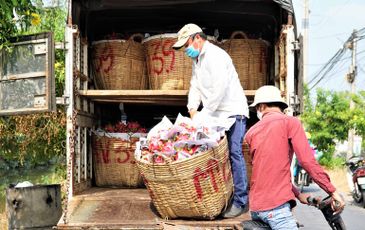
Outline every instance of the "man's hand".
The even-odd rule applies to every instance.
[[[196,109],[190,109],[189,111],[190,117],[192,120],[195,115],[196,115],[197,111]]]
[[[300,193],[297,198],[302,204],[308,204],[308,202],[307,198],[312,196],[310,195],[312,194],[306,193]]]
[[[340,212],[344,209],[345,203],[345,202],[342,196],[336,191],[331,195],[332,201],[331,206],[332,208],[335,212],[335,214]]]

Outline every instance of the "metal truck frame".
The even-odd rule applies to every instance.
[[[94,187],[93,176],[94,178],[92,150],[90,133],[100,125],[103,114],[103,104],[119,105],[119,103],[143,105],[149,105],[156,110],[161,106],[185,106],[187,99],[188,90],[95,90],[89,52],[90,44],[100,36],[116,29],[126,33],[141,32],[156,33],[175,32],[184,24],[193,22],[206,27],[211,33],[216,26],[224,37],[235,30],[244,30],[254,37],[261,37],[270,42],[269,73],[267,77],[267,83],[278,87],[289,105],[287,112],[290,116],[298,114],[303,91],[303,86],[300,68],[300,48],[297,39],[293,6],[291,0],[230,0],[226,1],[210,0],[156,0],[146,1],[142,0],[126,1],[100,0],[69,0],[68,5],[68,17],[65,34],[66,64],[66,85],[63,100],[67,109],[67,191],[63,215],[58,224],[57,229],[191,229],[240,229],[242,220],[249,219],[249,213],[233,219],[219,219],[211,221],[187,220],[165,220],[160,218],[150,205],[150,199],[146,189],[113,189]],[[249,101],[253,100],[255,90],[245,90]],[[0,110],[2,97],[0,89]],[[6,110],[7,115],[13,111]]]

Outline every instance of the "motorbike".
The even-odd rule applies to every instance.
[[[295,176],[294,177],[294,182],[296,186],[300,189],[300,192],[303,192],[304,188],[304,186],[309,186],[311,182],[312,184],[312,179],[308,173],[299,165],[297,165],[297,172]]]
[[[310,205],[314,206],[317,208],[321,211],[332,230],[346,230],[346,227],[343,220],[341,216],[341,212],[335,213],[332,209],[331,204],[332,200],[330,196],[329,196],[321,200],[316,199],[318,198],[308,197],[307,200],[309,204]],[[243,230],[271,230],[271,229],[269,225],[261,221],[253,220],[247,220],[242,222],[243,228]],[[298,224],[298,227],[305,227],[302,225]],[[337,206],[340,203],[336,203]]]
[[[352,191],[353,199],[354,197],[355,202],[360,203],[365,209],[365,162],[363,157],[359,156],[354,156],[356,157],[352,157],[346,162],[347,168],[348,177],[350,187]]]
[[[303,192],[305,186],[309,186],[313,181],[309,174],[301,167],[295,156],[293,159],[294,168],[293,171],[293,181],[296,186],[300,189],[300,192]],[[323,153],[320,151],[318,151],[316,147],[311,144],[310,144],[314,156],[317,161],[321,157]]]

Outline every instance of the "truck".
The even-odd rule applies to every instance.
[[[164,115],[176,116],[177,113],[187,114],[186,107],[188,90],[100,90],[95,86],[91,60],[91,44],[98,39],[114,31],[127,34],[140,33],[158,34],[165,33],[176,33],[183,25],[191,22],[201,26],[207,34],[216,34],[219,30],[219,37],[226,38],[234,31],[243,31],[251,37],[267,41],[270,45],[266,61],[268,71],[266,75],[265,84],[278,86],[289,107],[286,112],[290,115],[300,114],[303,91],[303,86],[301,66],[301,43],[298,37],[292,0],[149,0],[118,1],[110,0],[69,0],[67,4],[68,14],[66,26],[64,48],[66,53],[65,92],[63,98],[56,98],[53,68],[55,45],[51,33],[26,37],[15,44],[20,53],[13,61],[19,69],[4,68],[0,73],[0,115],[22,114],[55,110],[57,102],[65,105],[67,116],[67,135],[66,146],[67,162],[66,203],[61,217],[57,225],[57,229],[232,229],[242,229],[241,222],[250,218],[248,213],[236,218],[229,219],[201,220],[179,219],[174,220],[162,219],[151,205],[151,199],[146,188],[104,188],[95,186],[95,171],[93,165],[93,150],[90,133],[105,122],[115,119],[125,112],[131,120],[141,120],[146,124],[154,125]],[[252,102],[256,89],[244,90],[249,103]],[[249,126],[256,122],[254,113],[248,122]],[[32,62],[27,61],[27,57],[31,57]],[[21,93],[28,96],[17,97]]]

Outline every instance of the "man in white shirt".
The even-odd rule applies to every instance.
[[[230,56],[222,49],[214,45],[205,39],[207,38],[200,27],[194,24],[186,24],[178,33],[178,40],[173,46],[174,49],[179,49],[184,46],[186,55],[193,59],[193,67],[192,76],[188,98],[188,106],[189,113],[192,119],[196,114],[201,102],[203,106],[201,112],[213,117],[223,120],[233,120],[234,122],[227,133],[234,186],[234,193],[232,201],[230,205],[222,215],[225,218],[232,218],[240,215],[248,210],[247,174],[245,161],[242,152],[242,143],[246,128],[246,119],[249,114],[247,100]]]

